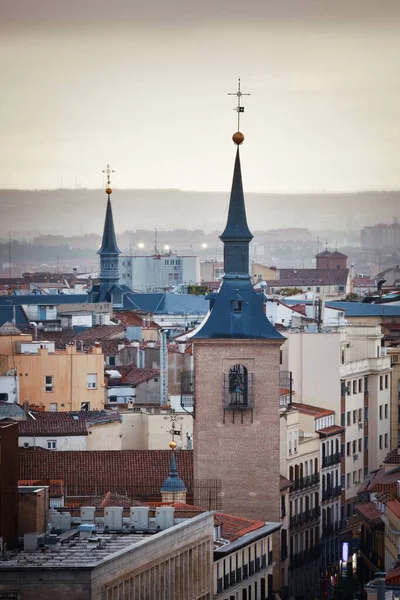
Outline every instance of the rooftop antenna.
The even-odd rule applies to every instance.
[[[325,251],[328,251],[328,241],[326,237],[325,244]]]
[[[8,251],[8,255],[9,269],[9,277],[11,280],[12,276],[12,271],[11,252],[11,233],[9,229]]]
[[[232,95],[237,97],[237,104],[236,108],[232,109],[237,112],[237,125],[238,133],[240,130],[240,116],[244,111],[244,106],[241,105],[241,100],[242,96],[250,96],[250,94],[246,94],[241,91],[241,80],[239,76],[238,81],[238,87],[236,92],[232,93],[228,93],[228,95]]]
[[[155,237],[154,248],[154,252],[157,256],[158,252],[158,232],[156,227],[155,229]]]

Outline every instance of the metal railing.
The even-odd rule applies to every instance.
[[[295,479],[294,484],[294,485],[291,491],[294,491],[302,489],[313,486],[319,483],[320,479],[320,474],[318,473],[314,473],[316,474],[309,475],[299,479]]]
[[[322,468],[328,467],[340,463],[341,457],[340,452],[338,452],[328,456],[323,456],[322,461]]]

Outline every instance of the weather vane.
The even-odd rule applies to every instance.
[[[238,87],[236,93],[228,93],[228,95],[237,96],[237,105],[234,109],[237,113],[237,132],[233,136],[233,140],[235,144],[240,145],[244,141],[244,137],[240,131],[240,116],[244,111],[244,106],[241,105],[241,100],[243,96],[249,96],[252,94],[246,94],[241,91],[241,81],[239,77],[238,82]]]
[[[115,173],[115,170],[110,169],[110,165],[108,163],[106,169],[102,170],[102,173],[105,173],[107,178],[107,185],[106,192],[107,194],[111,194],[112,193],[111,184],[111,173]]]
[[[238,131],[240,131],[240,114],[244,112],[244,106],[241,106],[241,100],[242,96],[249,96],[252,94],[244,94],[241,90],[241,81],[239,77],[238,82],[238,88],[236,92],[234,93],[228,93],[228,95],[232,95],[237,97],[237,106],[234,110],[237,112],[238,124]]]

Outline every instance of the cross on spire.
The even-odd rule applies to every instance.
[[[236,92],[234,93],[228,93],[228,95],[232,95],[237,97],[237,104],[236,108],[232,109],[237,112],[237,123],[238,131],[240,131],[240,114],[244,112],[244,106],[241,105],[241,100],[242,96],[249,96],[252,94],[246,94],[241,91],[241,81],[239,77],[238,82],[238,87]]]
[[[110,188],[111,184],[111,173],[115,173],[115,170],[111,169],[109,164],[107,164],[106,169],[102,170],[102,173],[105,173],[107,178],[107,188]]]

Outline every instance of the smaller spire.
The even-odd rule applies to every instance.
[[[179,476],[176,463],[175,450],[171,449],[170,467],[169,476],[164,482],[161,488],[161,492],[164,493],[186,492],[187,490],[185,485],[183,481]]]
[[[119,255],[121,252],[117,245],[114,224],[113,217],[110,194],[108,194],[108,199],[107,203],[106,214],[103,233],[102,243],[101,247],[98,251],[99,255],[107,254],[108,255]]]

